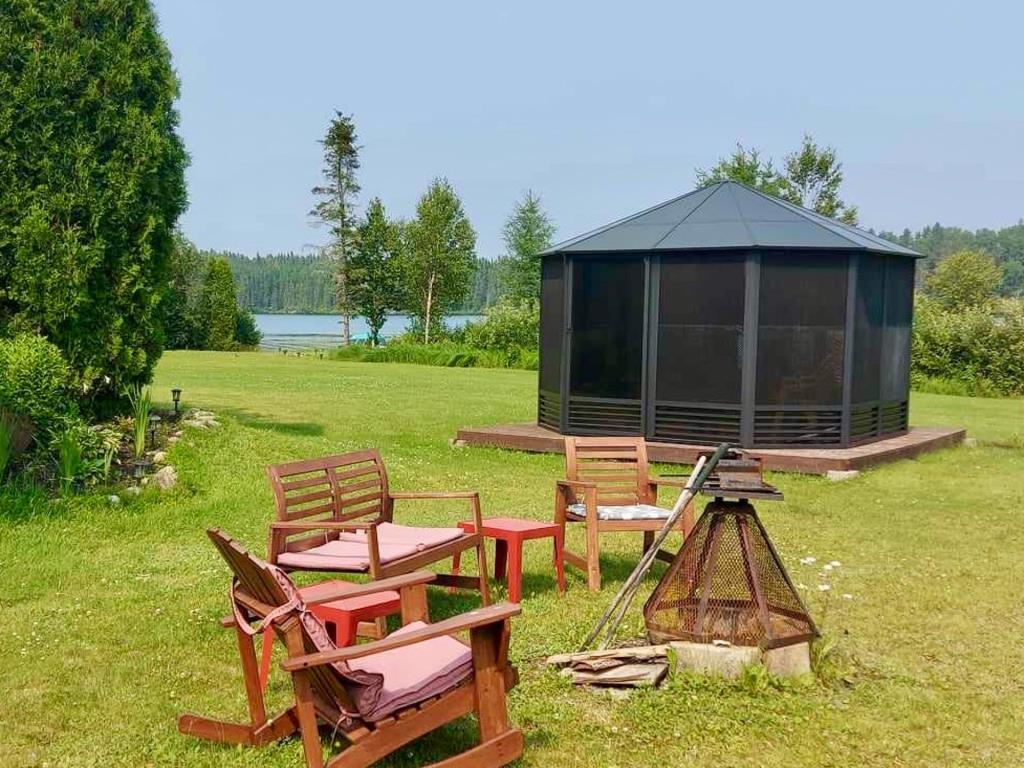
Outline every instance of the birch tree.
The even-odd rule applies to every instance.
[[[444,316],[462,302],[470,289],[475,265],[476,235],[465,213],[460,199],[447,179],[434,180],[417,205],[416,216],[407,226],[407,242],[403,259],[403,276],[406,311],[411,315],[426,344],[443,326]]]

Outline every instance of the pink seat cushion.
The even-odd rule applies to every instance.
[[[417,643],[353,660],[347,664],[349,673],[358,672],[379,676],[380,684],[359,685],[353,697],[362,717],[371,721],[377,721],[400,709],[413,705],[450,690],[471,675],[473,671],[471,650],[461,641],[451,636],[440,636]],[[422,622],[413,622],[392,633],[393,638],[427,626]]]
[[[365,571],[369,569],[369,551],[365,539],[339,539],[299,552],[286,552],[279,555],[277,559],[278,564],[286,567],[313,570],[330,570]],[[391,543],[378,542],[381,562],[386,563],[413,554],[418,551],[414,544]]]
[[[277,561],[281,566],[312,570],[330,570],[365,571],[369,569],[369,552],[366,532],[341,532],[338,539],[300,552],[286,552],[279,555]],[[433,547],[452,541],[467,534],[459,528],[443,528],[400,526],[385,522],[377,526],[378,547],[381,563],[385,564]]]
[[[414,546],[417,551],[437,546],[458,539],[466,534],[461,528],[416,527],[399,525],[385,522],[377,525],[377,538],[380,545],[393,545]],[[366,540],[366,532],[344,532],[338,537],[343,540],[362,542]]]
[[[455,637],[441,636],[351,661],[331,664],[342,679],[360,718],[370,721],[377,721],[400,709],[416,704],[453,688],[473,673],[471,649]],[[318,652],[334,651],[335,646],[320,619],[305,608],[301,593],[287,575],[276,566],[267,564],[271,573],[289,599],[296,599],[302,628]],[[422,622],[412,622],[391,634],[398,636],[429,626]],[[351,724],[354,713],[348,713],[344,720]]]

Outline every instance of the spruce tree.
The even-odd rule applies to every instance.
[[[214,350],[229,350],[234,348],[238,317],[237,295],[231,268],[226,259],[215,258],[210,261],[204,281],[200,303],[200,312],[205,333],[203,348]]]
[[[356,172],[360,166],[355,125],[352,117],[337,111],[321,143],[324,148],[324,161],[323,174],[326,184],[312,188],[313,193],[322,198],[312,213],[331,229],[331,242],[327,249],[334,259],[337,296],[337,308],[342,318],[343,344],[350,344],[350,320],[352,308],[349,286],[349,261],[354,235],[355,221],[354,204],[360,187],[356,178]]]
[[[539,197],[529,190],[516,205],[513,212],[506,221],[503,230],[505,253],[502,262],[503,280],[507,295],[517,301],[539,301],[541,274],[541,266],[538,254],[550,246],[555,227],[541,206]]]

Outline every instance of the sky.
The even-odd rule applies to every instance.
[[[478,255],[494,258],[502,253],[501,228],[517,200],[529,189],[539,194],[562,240],[691,190],[695,168],[710,166],[740,143],[778,159],[797,148],[805,132],[838,150],[845,174],[842,197],[860,208],[861,226],[900,231],[937,222],[969,228],[1008,226],[1024,216],[1024,3],[1014,2],[729,2],[342,2],[323,0],[154,0],[181,82],[181,133],[192,158],[188,176],[190,206],[180,225],[199,247],[250,254],[288,251],[309,252],[327,239],[309,215],[322,164],[321,139],[336,109],[354,116],[361,146],[360,205],[379,196],[392,216],[412,217],[417,200],[434,177],[446,176],[455,187],[478,234]]]

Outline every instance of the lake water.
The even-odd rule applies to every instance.
[[[327,348],[339,346],[342,342],[340,317],[335,315],[277,314],[254,314],[255,321],[263,336],[261,347],[267,349],[283,349]],[[391,315],[387,319],[381,331],[383,338],[391,338],[408,330],[409,318],[404,315]],[[352,317],[350,323],[350,335],[355,340],[366,339],[368,332],[368,327],[363,317]],[[445,319],[448,327],[458,327],[479,319],[480,315],[456,315]]]

